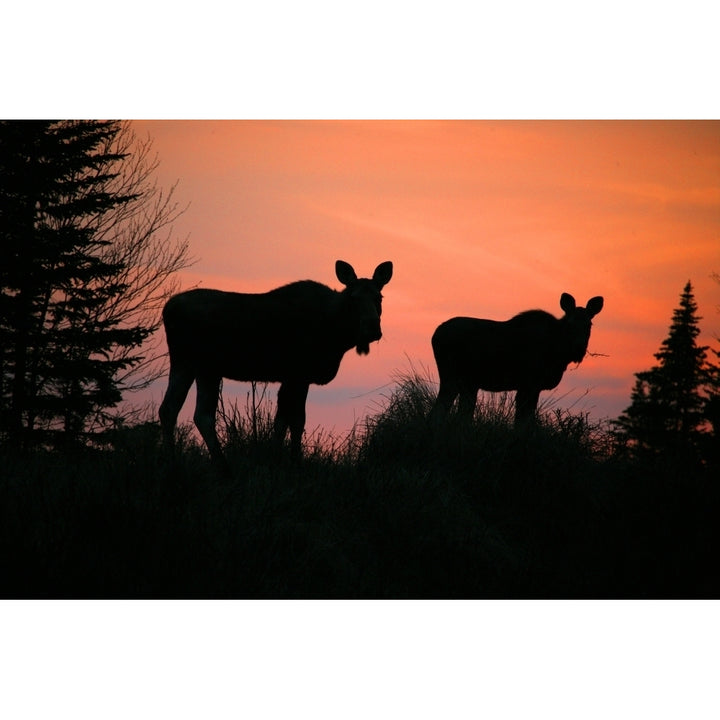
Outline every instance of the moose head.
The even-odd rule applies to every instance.
[[[381,290],[391,279],[393,272],[392,262],[383,262],[376,268],[371,279],[358,278],[352,266],[346,262],[338,260],[335,267],[338,280],[346,287],[343,293],[346,300],[353,334],[353,342],[359,355],[365,355],[369,353],[369,344],[380,339],[382,335],[380,324],[380,319],[382,312],[382,297]]]

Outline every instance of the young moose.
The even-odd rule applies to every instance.
[[[560,320],[542,310],[528,310],[506,321],[497,321],[464,317],[455,317],[441,324],[431,339],[440,379],[439,395],[431,414],[435,416],[447,413],[459,395],[458,413],[469,418],[473,414],[479,389],[490,391],[516,391],[515,422],[534,420],[540,391],[552,389],[558,385],[570,362],[580,363],[586,354],[593,318],[603,307],[603,297],[592,297],[585,308],[576,306],[575,298],[564,292],[559,303],[565,314]]]
[[[198,385],[194,421],[214,460],[225,462],[214,426],[221,378],[280,383],[274,427],[275,436],[282,442],[289,428],[293,455],[300,455],[305,422],[305,403],[310,384],[327,384],[336,376],[343,355],[354,346],[359,354],[369,354],[369,344],[381,338],[381,289],[392,279],[392,262],[380,263],[371,279],[358,279],[351,265],[338,259],[335,274],[345,288],[341,293],[315,281],[298,281],[262,294],[244,294],[205,289],[195,289],[172,296],[165,306],[163,315],[170,360],[169,385],[159,411],[165,445],[172,446],[177,417],[193,381]]]

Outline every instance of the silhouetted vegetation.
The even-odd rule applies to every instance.
[[[707,395],[705,399],[704,414],[712,430],[712,449],[710,453],[716,462],[720,463],[720,344],[717,349],[709,348],[710,354],[714,361],[708,361],[706,384]],[[710,276],[720,285],[720,274],[714,273]],[[720,335],[714,334],[715,339],[720,343]],[[715,307],[720,313],[720,304]]]
[[[674,311],[668,337],[664,340],[655,357],[660,363],[648,370],[637,373],[630,404],[615,423],[617,437],[630,455],[643,458],[673,453],[687,465],[711,461],[715,456],[719,438],[716,417],[718,368],[707,361],[708,347],[696,344],[700,332],[698,310],[689,280],[681,294],[679,307]]]
[[[566,411],[546,411],[536,427],[515,429],[511,424],[512,404],[504,394],[480,404],[470,424],[452,415],[439,427],[426,421],[436,390],[427,381],[415,375],[401,379],[381,410],[348,438],[307,437],[305,458],[299,462],[273,442],[271,413],[265,404],[249,401],[248,408],[225,407],[221,427],[232,477],[218,475],[204,449],[183,429],[175,458],[167,465],[158,452],[159,428],[152,422],[115,435],[113,449],[68,453],[2,451],[0,578],[3,597],[302,598],[599,598],[718,597],[720,588],[715,551],[719,541],[717,468],[698,466],[690,470],[670,454],[641,461],[616,454],[607,427]]]
[[[155,377],[150,365],[158,356],[146,342],[159,325],[161,303],[171,289],[166,280],[187,262],[187,243],[170,243],[170,225],[180,213],[169,195],[161,193],[151,179],[158,162],[150,157],[151,141],[138,141],[127,123],[89,120],[85,121],[0,121],[0,403],[0,435],[17,444],[82,444],[86,432],[112,426],[118,415],[114,410],[126,391],[145,386]]]

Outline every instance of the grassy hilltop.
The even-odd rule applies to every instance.
[[[118,436],[112,449],[85,451],[72,456],[40,452],[22,455],[9,448],[0,449],[0,596],[28,598],[693,598],[720,596],[720,579],[715,550],[720,544],[717,516],[720,487],[716,468],[689,467],[670,455],[639,464],[617,453],[605,428],[566,412],[546,413],[539,427],[521,432],[510,425],[507,399],[480,406],[471,426],[452,418],[435,428],[425,420],[434,395],[422,379],[410,376],[399,383],[383,410],[345,440],[311,436],[304,461],[295,463],[269,440],[270,416],[264,411],[254,420],[235,412],[223,422],[232,477],[217,475],[202,448],[186,434],[172,464],[159,454],[155,426],[138,427]]]

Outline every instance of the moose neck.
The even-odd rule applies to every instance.
[[[367,328],[363,328],[362,321],[357,304],[357,299],[352,296],[352,291],[349,287],[338,294],[335,310],[336,336],[344,353],[353,348],[357,348],[358,354],[365,355],[370,351],[369,346],[374,338],[363,337],[367,332]]]
[[[337,342],[338,348],[344,354],[357,345],[357,336],[352,309],[352,304],[349,291],[346,289],[338,293],[335,299],[335,303],[333,309],[333,318],[335,326],[335,337]]]
[[[560,350],[559,357],[563,364],[563,371],[570,363],[580,363],[583,359],[587,350],[588,338],[577,338],[575,334],[576,332],[566,318],[562,318],[560,321],[561,332],[559,338],[559,346]]]

